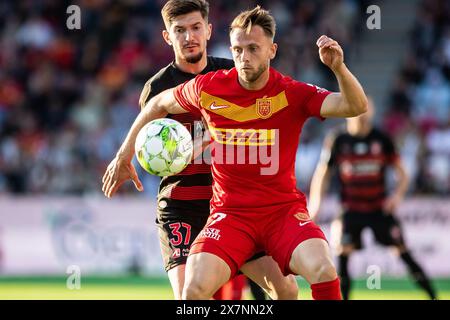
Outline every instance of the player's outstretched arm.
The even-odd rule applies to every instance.
[[[311,219],[315,220],[319,212],[323,196],[326,192],[328,188],[331,175],[331,170],[329,170],[328,162],[333,142],[333,136],[328,136],[325,140],[322,150],[320,160],[313,174],[310,187],[310,194],[308,204],[308,209]]]
[[[329,172],[327,164],[320,162],[317,166],[314,172],[311,183],[310,190],[310,195],[309,200],[308,209],[311,219],[315,220],[317,218],[322,200],[323,194],[325,194],[329,181]]]
[[[138,134],[142,127],[152,120],[164,117],[169,113],[174,114],[188,112],[180,106],[176,100],[173,93],[173,89],[168,89],[153,97],[142,110],[137,117],[131,127],[125,139],[115,157],[108,166],[102,180],[102,191],[108,198],[112,197],[121,185],[128,180],[132,180],[138,190],[143,192],[143,187],[141,182],[131,161],[134,155],[134,145]]]
[[[404,165],[401,159],[397,159],[393,165],[393,167],[396,177],[396,186],[391,195],[385,201],[383,206],[386,213],[394,214],[396,209],[403,199],[408,189],[409,182],[409,178]]]
[[[326,97],[321,108],[321,116],[326,117],[352,117],[357,116],[367,111],[367,98],[361,85],[353,74],[349,71],[344,62],[344,56],[343,51],[339,44],[334,40],[324,35],[322,35],[317,41],[316,43],[319,48],[319,54],[321,61],[331,69],[338,80],[340,92],[331,94]]]

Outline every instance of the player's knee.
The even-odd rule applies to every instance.
[[[271,299],[276,300],[296,300],[298,297],[298,286],[294,276],[290,275],[291,276],[284,277],[283,281],[277,285],[273,284],[266,289]]]
[[[298,286],[296,280],[294,276],[286,276],[282,286],[279,291],[277,289],[275,295],[274,299],[281,300],[296,300],[298,297]]]
[[[318,281],[321,282],[331,281],[337,278],[337,274],[335,266],[329,261],[328,261],[322,265],[319,269],[318,275]]]
[[[342,246],[342,247],[340,251],[340,255],[349,256],[354,250],[354,246],[352,245],[346,245]]]
[[[393,252],[398,256],[400,256],[405,253],[407,252],[407,248],[404,245],[400,244],[401,245],[397,245],[392,248]]]
[[[183,290],[182,299],[185,300],[200,300],[209,299],[210,297],[208,296],[207,289],[202,283],[198,282],[191,282],[190,284],[186,284]]]
[[[337,278],[337,274],[336,269],[332,262],[327,258],[323,258],[321,259],[317,259],[314,264],[312,270],[312,283],[315,283],[331,281]]]

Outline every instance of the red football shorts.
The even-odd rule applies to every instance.
[[[233,277],[244,263],[257,252],[263,251],[277,262],[283,274],[287,275],[293,273],[289,267],[290,258],[295,248],[303,241],[314,238],[320,238],[326,240],[324,233],[309,217],[305,210],[285,206],[273,210],[269,210],[265,213],[252,213],[244,212],[240,213],[224,211],[212,212],[205,226],[193,243],[190,250],[190,254],[205,252],[211,253],[223,259],[229,266],[231,270],[231,277]]]

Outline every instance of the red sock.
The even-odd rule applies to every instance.
[[[337,279],[331,281],[313,284],[311,286],[313,300],[342,300],[342,298],[340,288],[340,282],[339,278],[335,278]]]
[[[230,296],[230,300],[242,300],[243,291],[246,283],[246,279],[244,275],[238,275],[233,279],[233,283],[232,290]]]
[[[213,298],[216,300],[241,300],[242,298],[243,289],[244,289],[246,283],[246,279],[244,275],[240,275],[230,280],[226,283],[214,294]]]

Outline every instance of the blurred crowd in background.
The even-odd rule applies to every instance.
[[[166,1],[129,0],[125,1],[83,0],[78,3],[81,9],[81,30],[68,30],[66,25],[68,1],[46,0],[0,1],[0,194],[64,194],[89,195],[101,193],[101,178],[107,165],[114,155],[139,111],[138,98],[145,81],[161,68],[170,63],[173,57],[172,48],[165,44],[160,33],[163,28],[160,10]],[[448,195],[450,190],[450,1],[423,0],[418,8],[414,27],[411,31],[409,54],[399,68],[397,77],[385,105],[379,107],[378,124],[394,136],[411,174],[411,193],[432,193]],[[284,73],[302,81],[313,83],[331,90],[337,90],[337,83],[330,71],[320,63],[315,43],[319,35],[326,34],[336,39],[342,46],[350,63],[365,26],[367,1],[350,0],[330,1],[305,1],[291,0],[247,1],[211,0],[210,21],[213,25],[213,36],[208,45],[208,54],[229,57],[228,25],[239,11],[261,4],[275,16],[278,26],[276,41],[280,47],[274,66]],[[311,165],[304,165],[298,176],[311,177],[327,127],[326,122],[320,126],[313,123],[302,138],[301,159]],[[140,171],[147,194],[156,195],[159,179]],[[299,179],[299,185],[304,191],[308,190],[309,178]],[[122,193],[136,192],[130,183],[121,189]]]
[[[382,124],[391,136],[395,137],[397,143],[401,148],[403,157],[410,170],[414,190],[424,193],[434,192],[445,195],[450,194],[450,0],[423,0],[418,7],[414,26],[410,34],[408,53],[399,69],[387,102],[387,109]]]

